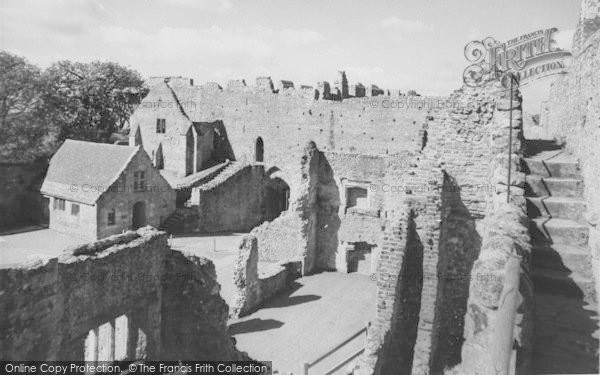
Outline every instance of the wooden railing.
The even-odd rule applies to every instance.
[[[311,362],[304,363],[302,367],[302,375],[309,375],[309,371],[311,367],[313,367],[339,350],[343,347],[351,342],[355,339],[363,334],[365,335],[365,342],[368,332],[368,328],[370,325],[370,321],[364,327],[340,343],[331,348],[321,356]],[[364,345],[361,349],[356,351],[332,367],[323,374],[321,375],[329,375],[333,374],[347,364],[359,356],[364,352],[365,348]]]

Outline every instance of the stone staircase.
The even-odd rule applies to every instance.
[[[159,229],[165,231],[169,233],[179,233],[183,232],[184,228],[184,224],[185,218],[181,211],[178,209],[164,221],[161,225]]]
[[[531,265],[535,296],[533,367],[536,374],[566,373],[598,373],[598,353],[599,327],[596,295],[592,270],[592,262],[588,244],[589,230],[584,218],[586,206],[583,196],[583,184],[577,160],[562,149],[536,150],[535,154],[523,160],[529,173],[526,177],[528,214],[530,218],[530,232],[533,246]]]

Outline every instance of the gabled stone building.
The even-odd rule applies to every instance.
[[[142,146],[148,154],[156,168],[178,177],[183,177],[202,170],[210,160],[213,150],[213,144],[214,124],[194,121],[187,114],[188,106],[196,106],[195,102],[182,103],[173,92],[166,82],[159,82],[154,85],[148,95],[139,106],[130,119],[129,145]]]
[[[154,167],[151,160],[141,147],[135,147],[70,140],[66,140],[51,160],[46,177],[40,192],[49,199],[50,228],[89,239],[97,239],[121,233],[125,230],[134,229],[147,225],[158,227],[175,209],[175,193],[167,182]]]

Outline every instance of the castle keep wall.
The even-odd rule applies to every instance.
[[[349,98],[342,101],[318,100],[290,94],[274,93],[270,90],[222,90],[210,91],[184,85],[172,85],[173,90],[186,113],[195,121],[207,122],[222,121],[236,159],[244,156],[254,160],[256,140],[261,137],[264,143],[264,160],[267,167],[276,166],[289,175],[306,142],[313,140],[321,151],[373,155],[394,154],[404,152],[415,141],[428,109],[448,105],[444,98],[379,96],[367,98]]]

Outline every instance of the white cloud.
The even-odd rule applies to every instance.
[[[405,33],[416,33],[421,32],[432,31],[434,26],[428,25],[420,21],[416,20],[402,19],[394,16],[385,19],[380,22],[380,26],[384,28]]]
[[[200,9],[209,11],[224,12],[228,11],[232,9],[232,4],[230,0],[168,0],[164,2],[170,5],[182,5],[186,7],[192,7],[196,9]]]
[[[283,29],[280,34],[282,39],[285,43],[301,44],[304,45],[308,45],[321,42],[325,39],[323,35],[313,30],[307,30]]]

